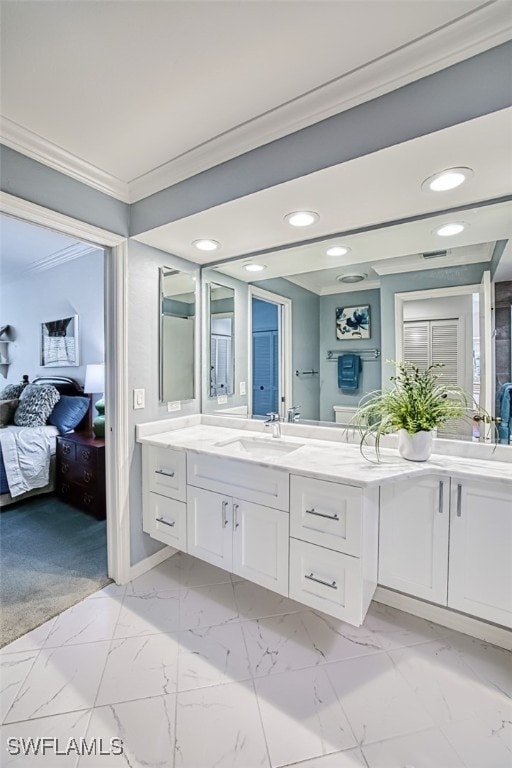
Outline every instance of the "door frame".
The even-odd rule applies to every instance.
[[[105,249],[104,269],[105,355],[105,395],[108,406],[106,410],[106,440],[107,562],[108,576],[118,583],[126,583],[130,578],[129,457],[127,348],[128,343],[127,324],[128,317],[127,298],[127,279],[128,241],[126,237],[105,230],[6,193],[0,191],[0,212],[92,243]]]
[[[279,349],[278,353],[279,365],[278,380],[279,402],[279,414],[284,421],[287,409],[292,405],[292,300],[253,285],[249,285],[248,298],[248,373],[247,392],[248,416],[252,417],[252,393],[253,373],[252,369],[253,347],[252,320],[252,299],[256,298],[278,305],[279,309],[278,318],[278,333]],[[284,402],[280,399],[284,397]]]

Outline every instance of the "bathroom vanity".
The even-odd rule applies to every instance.
[[[371,463],[361,456],[358,444],[350,444],[328,429],[286,426],[279,440],[266,434],[262,423],[203,415],[138,426],[138,440],[142,445],[143,469],[143,529],[153,538],[295,600],[355,625],[362,624],[377,585],[505,627],[512,627],[512,568],[509,555],[512,536],[512,464],[502,461],[434,455],[430,461],[418,464],[402,460],[395,450],[384,450],[381,463]]]

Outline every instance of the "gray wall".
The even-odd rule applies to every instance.
[[[320,420],[325,421],[334,421],[333,405],[357,406],[363,395],[381,387],[381,371],[379,361],[363,360],[358,392],[350,393],[339,389],[337,381],[337,363],[326,360],[328,350],[349,351],[360,349],[381,348],[381,315],[380,292],[377,288],[368,290],[358,290],[320,297]],[[371,336],[369,340],[347,341],[336,339],[336,316],[335,311],[337,307],[357,306],[370,305],[370,322]]]
[[[390,377],[394,372],[394,367],[385,360],[395,360],[395,293],[424,290],[475,284],[480,284],[484,270],[489,268],[489,263],[478,263],[457,267],[437,268],[406,274],[394,274],[381,277],[381,314],[382,336],[382,384],[384,388],[389,384]]]
[[[256,286],[292,300],[292,390],[293,404],[300,406],[301,418],[315,420],[320,418],[319,400],[320,394],[320,375],[295,377],[295,370],[303,371],[313,369],[319,372],[320,359],[319,354],[320,322],[319,310],[321,297],[283,278],[275,278],[256,282]]]
[[[53,375],[72,377],[83,385],[85,378],[85,366],[89,363],[101,363],[104,359],[104,250],[97,249],[89,254],[41,272],[25,274],[14,282],[0,283],[0,325],[11,324],[14,341],[9,347],[12,363],[8,368],[7,382],[0,378],[0,389],[6,383],[15,383],[20,381],[23,374],[27,374],[31,380],[38,375],[48,376]],[[69,316],[78,314],[79,366],[62,368],[44,367],[40,366],[41,323]]]
[[[197,399],[183,403],[181,412],[168,413],[166,404],[159,403],[159,268],[163,266],[190,272],[199,278],[199,267],[187,261],[131,240],[128,251],[128,366],[130,461],[130,515],[131,537],[131,563],[137,563],[163,546],[142,532],[142,489],[141,445],[135,443],[135,426],[140,423],[199,413],[200,405],[199,372],[197,372],[196,385]],[[134,410],[132,406],[132,392],[134,388],[145,388],[146,409]],[[200,319],[197,326],[197,339],[199,337]]]
[[[130,206],[110,196],[100,192],[72,178],[0,144],[0,188],[7,193],[119,235],[128,236],[129,224]]]

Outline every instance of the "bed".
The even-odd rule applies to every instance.
[[[9,444],[9,450],[13,450],[12,446],[13,440],[24,442],[30,445],[30,449],[37,460],[43,453],[47,457],[48,447],[50,452],[50,462],[48,482],[44,486],[38,487],[23,493],[11,494],[7,477],[1,443],[0,444],[0,508],[33,496],[49,493],[55,490],[55,467],[56,439],[59,434],[64,434],[65,427],[60,422],[58,426],[47,424],[41,427],[26,427],[10,425],[0,430],[1,438],[9,432],[15,439],[6,438]],[[54,377],[36,377],[32,383],[37,385],[50,384],[56,388],[62,398],[77,397],[86,397],[80,384],[72,378],[52,376]],[[79,432],[90,432],[91,426],[91,415],[90,398],[87,410],[72,431]],[[8,443],[4,442],[4,449]]]

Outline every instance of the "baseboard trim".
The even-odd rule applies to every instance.
[[[507,629],[455,611],[445,607],[432,604],[411,596],[397,592],[378,585],[373,598],[374,601],[398,609],[484,641],[508,650],[512,650],[512,631]]]
[[[166,546],[152,555],[130,567],[129,578],[130,581],[145,573],[166,560],[175,554],[176,554],[177,550],[171,547]]]

